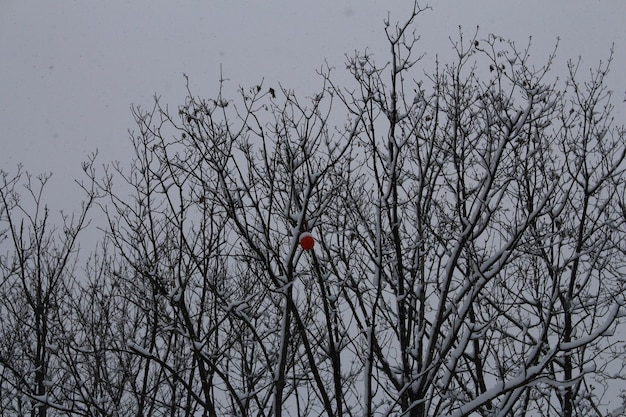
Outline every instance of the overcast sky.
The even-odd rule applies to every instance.
[[[386,50],[382,21],[389,10],[392,22],[402,18],[413,4],[410,0],[315,0],[238,0],[168,1],[162,0],[120,1],[54,1],[0,0],[0,169],[14,171],[19,162],[34,174],[52,170],[54,194],[62,201],[78,194],[71,180],[81,176],[80,165],[89,153],[100,148],[100,162],[128,159],[128,130],[133,128],[129,105],[134,104],[149,106],[155,93],[174,109],[183,100],[185,92],[183,73],[189,75],[195,95],[214,96],[218,86],[220,67],[232,87],[253,85],[264,79],[267,86],[279,82],[301,94],[311,93],[321,83],[315,72],[325,61],[338,68],[337,76],[344,75],[344,54],[367,48],[382,61]],[[622,0],[537,0],[527,1],[479,0],[431,1],[432,10],[417,19],[417,28],[422,38],[420,46],[431,63],[437,54],[445,60],[451,49],[449,37],[458,34],[459,24],[471,35],[479,24],[481,37],[494,33],[524,45],[533,36],[533,57],[539,65],[560,36],[558,72],[564,74],[566,59],[582,56],[585,69],[608,57],[611,44],[615,43],[615,55],[609,87],[616,91],[615,105],[624,106],[626,55],[626,3]]]

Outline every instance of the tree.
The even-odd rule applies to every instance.
[[[50,175],[43,175],[36,178],[19,170],[14,176],[0,170],[0,237],[3,247],[3,253],[0,257],[0,369],[2,377],[0,383],[0,414],[17,415],[47,416],[51,409],[69,411],[61,393],[66,383],[65,374],[60,366],[59,349],[64,328],[68,323],[66,317],[68,310],[67,300],[73,296],[74,275],[78,249],[77,236],[87,225],[86,216],[93,199],[88,199],[77,214],[69,215],[61,214],[61,226],[54,225],[48,207],[44,203],[43,194]],[[22,200],[21,185],[28,199]]]
[[[382,67],[371,53],[357,53],[347,59],[352,85],[337,85],[332,68],[319,71],[323,85],[314,97],[299,98],[289,88],[260,85],[240,90],[237,99],[228,98],[223,80],[214,99],[193,96],[187,79],[188,97],[175,114],[157,98],[152,109],[132,108],[138,130],[130,133],[135,152],[129,168],[118,162],[99,170],[93,158],[84,165],[89,187],[107,219],[102,245],[85,270],[86,278],[70,302],[71,324],[63,326],[62,365],[70,380],[58,401],[76,415],[267,416],[297,415],[434,416],[552,416],[603,415],[624,367],[622,342],[615,335],[624,315],[625,129],[613,126],[611,96],[604,85],[610,59],[581,81],[577,63],[570,63],[565,80],[553,79],[554,53],[538,68],[529,60],[529,46],[521,50],[498,36],[459,38],[453,44],[457,59],[430,72],[420,71],[419,40],[412,28],[422,10],[417,4],[405,23],[384,26],[391,56]],[[298,240],[305,231],[314,235],[315,248],[304,251]]]
[[[300,291],[315,285],[325,290],[319,265],[315,275],[305,271],[306,258],[298,248],[298,231],[316,227],[316,220],[333,201],[342,182],[338,169],[351,145],[351,139],[339,146],[330,142],[320,97],[314,99],[314,109],[303,108],[292,95],[281,108],[272,103],[273,124],[267,128],[256,115],[268,107],[259,103],[269,95],[256,86],[245,96],[241,127],[233,127],[226,112],[229,103],[222,97],[210,102],[191,97],[179,112],[181,122],[175,122],[159,104],[150,112],[135,108],[134,114],[140,130],[133,138],[137,157],[127,174],[119,165],[114,172],[135,191],[132,199],[119,197],[114,190],[112,173],[99,183],[100,194],[111,199],[105,210],[109,219],[108,238],[126,266],[127,276],[118,273],[115,278],[129,290],[122,296],[129,297],[146,320],[137,324],[137,333],[125,348],[144,358],[146,367],[140,376],[145,383],[139,396],[158,408],[177,404],[179,415],[189,415],[201,408],[206,415],[274,413],[279,416],[286,403],[296,401],[301,412],[319,407],[331,414],[341,411],[345,400],[344,383],[338,348],[328,338],[338,336],[340,316],[334,311],[326,294],[316,299]],[[332,359],[328,365],[319,363],[319,343],[329,346],[327,356]],[[320,327],[315,320],[320,317],[318,307],[323,307],[328,320]],[[312,397],[308,390],[314,389],[321,398]],[[312,378],[312,389],[304,382]]]
[[[378,66],[373,56],[359,53],[347,60],[355,86],[335,86],[330,68],[321,74],[325,84],[317,95],[303,102],[291,91],[281,87],[282,101],[263,85],[240,91],[240,100],[189,97],[174,116],[157,101],[153,110],[134,109],[139,131],[133,138],[137,158],[128,173],[115,169],[136,193],[131,200],[117,195],[109,174],[100,189],[111,199],[109,237],[131,272],[126,285],[139,281],[142,289],[131,295],[138,309],[148,312],[137,336],[126,348],[143,358],[152,388],[141,393],[155,405],[180,404],[179,414],[280,415],[287,409],[291,414],[451,416],[600,414],[614,366],[622,367],[618,340],[610,337],[623,313],[624,282],[621,278],[624,224],[624,130],[611,126],[610,97],[603,83],[609,64],[601,64],[588,81],[579,81],[578,67],[572,63],[564,87],[550,77],[554,54],[542,68],[531,66],[528,52],[498,37],[459,39],[454,45],[458,60],[415,82],[418,38],[410,30],[421,10],[417,6],[405,24],[385,28],[391,51],[390,64]],[[314,233],[317,245],[309,253],[298,248],[298,236],[306,230]],[[349,112],[345,126],[330,128],[338,105]]]
[[[357,231],[360,255],[348,245],[337,244],[326,256],[334,261],[339,275],[370,277],[364,288],[353,290],[348,297],[354,317],[359,317],[365,341],[359,357],[364,358],[366,416],[377,412],[377,404],[387,404],[383,416],[397,409],[404,415],[601,415],[591,380],[616,365],[620,348],[608,337],[623,312],[622,259],[624,130],[611,127],[609,95],[603,85],[609,64],[601,65],[587,82],[578,82],[577,66],[570,64],[565,90],[547,80],[553,56],[543,68],[531,67],[527,50],[520,51],[499,37],[461,39],[454,44],[458,61],[439,70],[424,83],[408,84],[410,69],[418,62],[411,57],[417,40],[408,33],[410,21],[387,32],[393,58],[388,66],[379,69],[370,57],[357,54],[348,65],[357,83],[357,89],[333,89],[354,116],[363,121],[358,141],[364,151],[352,169],[354,179],[341,200],[346,217],[339,221]],[[486,81],[479,80],[484,68],[490,68]],[[429,82],[432,93],[424,91]]]

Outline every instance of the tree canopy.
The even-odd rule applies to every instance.
[[[348,85],[337,85],[331,67],[319,72],[324,85],[315,96],[302,98],[283,86],[257,85],[241,89],[239,96],[196,97],[187,83],[188,98],[174,111],[156,99],[153,108],[134,107],[133,156],[129,166],[119,163],[100,166],[95,156],[84,163],[86,201],[80,210],[53,226],[43,195],[47,178],[1,172],[0,193],[0,415],[169,416],[539,416],[618,415],[623,391],[624,341],[619,335],[624,316],[626,215],[624,127],[613,124],[611,94],[605,85],[610,59],[584,77],[574,61],[560,77],[553,77],[553,54],[539,67],[530,62],[529,52],[495,35],[460,37],[453,44],[457,59],[426,73],[420,70],[419,38],[412,28],[422,10],[417,6],[405,22],[385,27],[390,55],[379,60],[366,52],[347,57]],[[77,246],[90,217],[104,218],[99,248],[81,265]],[[314,248],[302,248],[300,238],[304,232],[314,237]]]

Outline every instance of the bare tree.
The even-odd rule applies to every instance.
[[[623,209],[624,129],[612,127],[610,96],[603,83],[609,64],[601,64],[588,81],[578,81],[577,66],[571,65],[564,89],[548,79],[554,56],[541,68],[531,66],[528,53],[493,35],[484,40],[462,38],[453,44],[458,62],[441,67],[422,81],[410,81],[419,58],[412,57],[419,39],[409,31],[413,20],[422,11],[418,8],[405,24],[386,28],[392,57],[390,63],[379,68],[371,56],[358,54],[348,61],[357,86],[331,89],[361,122],[358,143],[363,151],[351,166],[348,184],[340,200],[345,216],[338,221],[356,235],[352,245],[340,242],[325,254],[335,261],[337,276],[366,282],[344,287],[345,296],[362,336],[357,355],[363,362],[364,414],[427,416],[506,415],[600,415],[611,366],[622,366],[617,339],[609,338],[623,312]]]
[[[14,176],[0,170],[0,235],[3,252],[0,258],[0,370],[2,377],[0,384],[0,412],[4,415],[26,415],[39,416],[54,415],[56,411],[69,411],[68,406],[61,395],[66,381],[59,357],[59,347],[62,330],[67,324],[68,305],[67,300],[73,296],[74,273],[77,256],[77,236],[87,225],[86,216],[92,202],[91,198],[84,202],[78,214],[68,215],[61,213],[60,225],[53,224],[52,216],[43,198],[44,190],[50,176],[45,174],[36,178],[19,170]]]
[[[347,59],[352,84],[337,85],[331,68],[321,71],[320,93],[303,99],[283,86],[254,85],[231,100],[221,89],[216,98],[196,98],[188,85],[188,99],[174,113],[157,98],[152,109],[132,108],[138,130],[130,133],[135,152],[130,167],[116,162],[100,171],[93,158],[85,164],[89,195],[95,198],[106,218],[102,245],[92,256],[79,283],[55,287],[70,298],[63,305],[70,320],[54,319],[59,341],[54,362],[65,376],[57,391],[22,387],[26,372],[7,359],[13,346],[3,339],[1,388],[11,394],[11,403],[1,398],[3,410],[14,410],[23,393],[49,407],[75,415],[266,416],[549,416],[604,415],[623,368],[623,343],[615,335],[624,314],[625,129],[613,126],[611,96],[604,85],[610,59],[582,80],[576,63],[570,63],[565,79],[552,78],[555,54],[539,67],[532,64],[528,47],[521,49],[499,37],[457,36],[454,62],[426,71],[413,23],[424,10],[416,4],[405,23],[385,26],[390,55],[382,67],[371,53],[357,53]],[[4,217],[17,254],[28,254],[11,211],[16,207],[13,181],[4,179]],[[24,263],[3,258],[2,298],[8,300],[16,287],[27,298],[29,292],[17,285]],[[4,309],[3,333],[17,331],[22,304],[14,302]],[[34,236],[48,236],[33,220]],[[312,249],[299,239],[312,235]]]
[[[140,133],[133,135],[136,159],[128,174],[119,167],[101,182],[101,191],[110,197],[108,236],[127,267],[127,293],[145,316],[126,351],[138,354],[144,363],[142,388],[135,395],[155,407],[181,406],[180,414],[282,415],[285,409],[296,415],[405,415],[420,416],[601,414],[612,366],[620,366],[618,340],[610,337],[623,312],[622,254],[624,130],[611,126],[609,99],[603,83],[609,64],[603,64],[583,83],[572,63],[564,88],[550,78],[554,55],[541,67],[531,66],[528,52],[498,37],[460,39],[453,43],[458,60],[416,80],[418,39],[410,27],[422,10],[417,6],[405,24],[386,27],[392,60],[381,68],[370,54],[357,54],[347,61],[355,86],[336,86],[328,70],[319,94],[302,102],[290,90],[257,86],[240,92],[240,100],[197,98],[191,94],[175,116],[157,102],[151,111],[134,110]],[[132,199],[119,196],[112,187],[114,178],[123,178],[136,193]],[[301,250],[297,242],[303,232],[313,232],[316,242],[312,251]],[[347,109],[347,124],[330,128],[332,109]]]
[[[330,140],[327,123],[329,107],[323,107],[321,95],[310,100],[311,107],[305,107],[290,93],[283,89],[286,99],[282,106],[270,99],[271,91],[258,86],[242,93],[243,103],[241,108],[221,97],[203,101],[190,95],[175,121],[158,103],[152,111],[134,110],[140,132],[133,137],[137,157],[127,174],[119,165],[99,183],[101,195],[110,197],[104,208],[109,220],[108,239],[117,251],[126,271],[111,277],[129,290],[122,293],[143,313],[143,321],[136,323],[137,334],[128,343],[125,350],[138,354],[144,362],[137,398],[150,404],[149,408],[180,408],[175,415],[192,415],[200,410],[207,415],[280,415],[286,406],[295,406],[301,415],[317,409],[331,415],[343,415],[346,386],[337,341],[346,326],[326,290],[323,267],[313,254],[302,253],[298,241],[301,231],[315,231],[327,208],[333,206],[343,179],[338,174],[352,144],[351,137],[340,143]],[[123,178],[135,195],[123,198],[113,187],[114,178]],[[273,119],[262,123],[266,111]]]

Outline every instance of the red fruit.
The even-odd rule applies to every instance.
[[[303,250],[308,251],[314,248],[314,239],[312,235],[308,232],[305,232],[300,235],[300,244]]]

